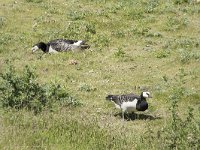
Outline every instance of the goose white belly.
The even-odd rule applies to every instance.
[[[49,49],[49,53],[59,53],[55,50],[54,50],[50,45]]]
[[[135,100],[131,101],[129,101],[125,102],[125,100],[121,105],[121,109],[124,111],[131,112],[138,111],[136,109],[136,105],[138,101],[136,98]]]

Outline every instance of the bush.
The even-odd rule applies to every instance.
[[[177,98],[176,90],[175,93],[170,96],[171,101],[172,99],[171,112],[171,117],[170,122],[164,129],[160,131],[160,137],[161,141],[160,142],[165,144],[163,145],[167,150],[167,148],[174,149],[199,149],[200,147],[200,143],[199,145],[200,139],[200,129],[199,131],[200,126],[200,122],[199,118],[197,118],[195,119],[193,111],[195,110],[191,107],[188,107],[188,114],[187,112],[186,117],[183,118],[178,115],[178,102],[181,97],[179,94]]]
[[[174,0],[174,3],[177,4],[192,3],[191,2],[193,1],[191,0]]]
[[[43,0],[26,0],[26,2],[39,3],[43,2]]]
[[[71,105],[75,106],[80,104],[76,99],[72,97],[67,93],[65,91],[60,85],[50,84],[40,85],[40,84],[36,82],[37,77],[31,69],[27,66],[25,67],[23,75],[18,75],[15,69],[11,66],[9,66],[8,71],[0,74],[0,99],[1,103],[4,108],[14,108],[18,110],[24,108],[28,110],[32,110],[36,114],[40,112],[45,109],[50,109],[51,111],[54,105],[55,107],[55,104],[62,105]]]
[[[165,58],[169,56],[170,55],[170,51],[162,50],[158,50],[160,51],[157,51],[155,55],[157,56],[155,57],[162,59],[160,58]]]
[[[171,101],[170,112],[171,115],[166,125],[162,128],[157,131],[155,135],[151,128],[147,128],[144,137],[141,137],[142,141],[144,141],[146,145],[144,145],[150,149],[165,149],[163,150],[170,149],[188,149],[186,150],[200,149],[200,117],[199,119],[200,112],[200,108],[197,112],[197,114],[194,113],[194,109],[193,108],[189,106],[188,108],[188,112],[183,116],[185,117],[181,117],[178,110],[178,104],[182,98],[183,93],[182,93],[179,88],[178,91],[175,87],[172,91],[172,93],[169,97],[170,101]]]
[[[66,25],[66,28],[64,32],[62,30],[62,37],[69,39],[67,38],[74,39],[82,39],[86,40],[86,41],[91,39],[92,35],[96,34],[96,28],[94,23],[92,22],[80,21],[76,21],[74,22],[70,22],[70,23]]]
[[[0,28],[1,28],[5,25],[6,19],[5,17],[0,16]]]

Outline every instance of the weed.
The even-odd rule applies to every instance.
[[[176,149],[195,149],[199,147],[200,146],[198,143],[199,139],[199,135],[200,133],[198,129],[200,127],[196,126],[200,120],[195,120],[194,117],[193,108],[189,107],[187,117],[184,119],[180,118],[178,114],[178,102],[181,98],[181,95],[178,94],[176,90],[175,90],[173,94],[170,97],[171,101],[172,99],[172,104],[170,109],[171,111],[171,115],[172,115],[170,124],[165,127],[162,137],[162,139],[165,144],[164,143],[165,148]]]
[[[121,49],[123,48],[118,48],[116,52],[114,54],[115,57],[124,57],[126,53]]]
[[[95,24],[94,24],[91,22],[80,22],[76,21],[78,22],[69,22],[69,23],[66,28],[65,30],[62,34],[63,37],[69,39],[69,38],[74,39],[82,39],[87,40],[91,39],[91,36],[96,33],[96,31]]]
[[[6,21],[6,18],[1,16],[0,17],[0,28],[1,28],[5,25]]]
[[[157,0],[152,0],[148,1],[148,3],[146,4],[145,11],[147,13],[151,13],[155,12],[156,7],[160,6],[159,5],[159,1]]]
[[[26,0],[26,2],[39,3],[43,2],[43,0]]]
[[[123,2],[120,2],[116,4],[109,7],[108,10],[109,8],[109,13],[115,13],[115,14],[119,11],[124,7],[123,4]]]
[[[191,3],[193,1],[191,0],[174,0],[174,4],[178,4]]]
[[[95,39],[92,39],[92,42],[95,43],[95,46],[100,48],[104,47],[108,47],[110,42],[110,38],[108,36],[101,34],[98,35],[93,38]]]
[[[148,32],[146,35],[146,37],[163,37],[161,33],[159,32]]]
[[[165,46],[164,44],[163,48],[170,48],[175,49],[182,48],[184,49],[197,48],[200,46],[200,40],[198,39],[190,38],[182,37],[178,37],[180,38],[173,39],[166,41]]]
[[[79,86],[79,90],[81,91],[92,92],[90,91],[95,91],[97,89],[85,83],[81,83]]]
[[[157,58],[165,58],[169,56],[170,55],[170,51],[164,50],[160,50],[155,52],[157,53],[155,54]]]
[[[200,9],[199,4],[192,3],[182,0],[169,0],[165,1],[153,0],[82,0],[22,0],[3,0],[0,5],[0,14],[1,18],[0,29],[0,71],[5,78],[0,77],[0,106],[4,106],[0,111],[0,149],[114,149],[189,149],[200,149],[199,130],[200,114],[197,110],[199,106],[199,90],[200,82],[199,73],[200,49],[199,28]],[[148,85],[152,87],[153,99],[149,101],[149,111],[141,114],[151,113],[162,118],[142,120],[138,119],[121,122],[120,117],[116,117],[110,107],[105,100],[105,95],[112,93],[124,93],[133,92],[135,86]],[[30,54],[29,50],[36,41],[42,41],[46,42],[58,38],[86,40],[91,47],[89,51],[69,53],[60,53],[56,55],[44,55]],[[11,59],[16,68],[9,75],[9,69],[5,70],[4,60]],[[28,71],[18,69],[27,64],[36,67],[35,71],[29,68],[36,77],[28,77]],[[76,95],[84,100],[85,107],[73,108],[80,103],[71,95]],[[68,65],[70,60],[77,60],[79,65]],[[9,112],[5,104],[9,104],[17,109],[9,107]],[[61,82],[51,82],[55,78]],[[194,110],[189,110],[189,105],[193,106]],[[95,70],[90,72],[88,77],[88,70]],[[40,114],[34,115],[34,111]]]
[[[198,61],[200,61],[200,53],[196,52],[192,52],[191,55],[192,58]]]
[[[175,88],[172,88],[172,93],[169,97],[170,101],[171,101],[171,105],[169,108],[171,114],[170,118],[167,123],[163,128],[158,130],[156,134],[152,131],[152,129],[147,126],[146,130],[146,134],[141,139],[147,148],[158,149],[199,149],[200,147],[200,143],[199,145],[200,137],[199,139],[200,132],[199,128],[200,126],[200,122],[199,118],[195,119],[194,113],[194,109],[192,107],[188,107],[188,111],[184,118],[180,117],[179,113],[178,112],[179,103],[182,97],[182,93],[178,93],[180,92]],[[197,116],[199,115],[198,113]]]
[[[136,20],[143,19],[145,17],[144,12],[144,10],[138,7],[139,8],[131,9],[129,10],[126,15],[127,17],[128,18],[132,20]]]
[[[78,11],[70,11],[67,15],[69,19],[73,21],[80,20],[84,19],[86,16],[84,12]]]
[[[71,21],[75,21],[86,20],[86,18],[92,16],[93,14],[91,11],[87,10],[83,10],[80,8],[79,10],[75,9],[70,9],[69,13],[68,11],[67,14],[67,18],[71,20]]]
[[[135,27],[129,30],[128,33],[129,34],[133,36],[144,36],[148,37],[150,35],[149,30],[150,32],[150,28],[149,27],[137,26],[139,27]]]
[[[4,51],[5,49],[5,47],[4,46],[8,44],[12,39],[12,38],[11,34],[5,33],[0,33],[1,34],[0,43],[0,53]]]
[[[181,63],[185,64],[189,62],[191,58],[190,52],[187,50],[181,49],[180,52],[180,59]]]
[[[112,31],[112,35],[117,38],[124,38],[126,34],[125,31],[121,30],[117,30],[119,31]]]
[[[200,60],[200,56],[198,52],[192,52],[186,49],[181,49],[179,50],[180,56],[179,54],[180,58],[180,62],[183,64],[187,64],[191,62],[193,60],[198,60],[196,61]]]
[[[168,17],[168,21],[167,19],[165,30],[170,31],[176,31],[181,29],[182,28],[186,27],[187,26],[189,22],[187,18],[183,18],[179,17],[181,18],[173,17]]]
[[[1,83],[0,87],[1,91],[0,95],[3,108],[14,108],[18,110],[24,108],[29,110],[33,110],[35,114],[40,113],[43,109],[47,108],[51,110],[54,103],[59,103],[59,105],[72,105],[74,106],[79,105],[79,102],[77,101],[62,89],[60,85],[41,85],[36,82],[37,78],[37,77],[31,69],[27,66],[26,66],[24,70],[24,74],[21,76],[17,75],[17,73],[15,69],[11,66],[9,66],[7,72],[0,75],[1,79]]]

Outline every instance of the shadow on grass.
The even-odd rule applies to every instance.
[[[161,117],[158,117],[147,114],[143,114],[129,113],[131,114],[125,113],[124,119],[127,121],[140,120],[152,120],[161,119]],[[113,115],[116,117],[120,116],[122,119],[122,113],[117,113]]]

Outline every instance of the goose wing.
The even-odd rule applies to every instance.
[[[60,39],[56,39],[58,40],[53,40],[48,43],[49,46],[53,49],[57,51],[63,51],[70,50],[71,49],[71,45],[77,42],[76,40],[70,40]]]
[[[134,101],[136,99],[140,99],[140,96],[136,95],[132,93],[130,94],[126,94],[118,96],[120,97],[118,98],[122,100],[121,101],[125,102],[130,101]]]
[[[105,98],[108,100],[112,101],[118,105],[120,105],[124,102],[131,101],[135,101],[133,100],[138,99],[139,100],[140,98],[141,97],[132,93],[131,94],[117,95],[109,95]]]

